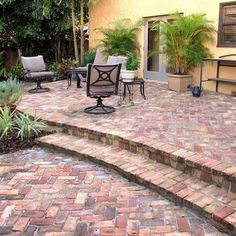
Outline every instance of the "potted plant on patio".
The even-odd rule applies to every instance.
[[[212,24],[212,21],[209,21],[204,14],[193,14],[185,16],[179,13],[175,13],[177,14],[173,14],[171,21],[164,22],[159,23],[154,26],[154,31],[156,27],[161,27],[161,34],[163,43],[165,46],[165,51],[167,58],[167,68],[171,73],[167,74],[168,78],[169,89],[180,92],[187,90],[188,86],[192,84],[192,75],[189,74],[189,72],[201,63],[202,58],[211,57],[211,54],[208,48],[204,45],[205,43],[214,42],[213,32],[215,32],[215,28]]]
[[[126,65],[125,63],[126,68],[125,70],[121,70],[121,77],[124,82],[132,82],[134,80],[136,71],[140,66],[140,60],[137,55],[137,54],[130,52],[129,52],[125,55],[127,56]]]

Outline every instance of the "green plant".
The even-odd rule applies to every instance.
[[[104,47],[104,53],[106,56],[113,55],[126,55],[128,51],[129,52],[135,52],[138,48],[138,42],[136,34],[139,30],[141,26],[142,22],[143,21],[139,21],[132,25],[130,24],[130,20],[128,19],[121,19],[113,23],[112,28],[102,28],[96,29],[103,35],[103,39],[101,41],[100,46]]]
[[[212,24],[212,21],[209,21],[204,14],[193,14],[185,16],[179,13],[177,13],[172,16],[172,21],[158,23],[154,26],[153,30],[161,28],[161,34],[163,43],[166,47],[167,65],[171,71],[175,74],[188,74],[188,72],[201,63],[202,58],[207,57],[211,57],[211,54],[209,50],[204,44],[208,42],[214,42],[213,32],[215,32],[215,28]]]
[[[12,105],[18,101],[23,91],[23,88],[22,83],[19,82],[15,79],[14,79],[11,78],[6,81],[0,82],[0,104],[5,106],[9,106]]]
[[[13,119],[14,113],[12,112],[11,111],[9,107],[3,107],[5,108],[0,107],[0,137],[4,137],[4,136],[8,135],[8,133],[12,131],[14,124]]]
[[[90,50],[86,52],[85,51],[84,57],[84,61],[83,59],[84,63],[80,66],[84,66],[90,63],[93,63],[95,58],[96,52],[96,50],[94,49],[92,49]]]
[[[127,70],[131,70],[132,71],[137,70],[140,66],[140,61],[138,57],[135,53],[129,52],[125,55],[127,55],[126,68]]]
[[[29,139],[33,137],[38,136],[42,131],[44,129],[48,126],[41,120],[38,117],[30,118],[29,115],[22,113],[20,113],[16,115],[15,120],[16,128],[18,131],[18,138],[19,136],[22,140],[25,139]]]
[[[11,66],[11,68],[9,69],[7,77],[17,78],[20,79],[24,77],[24,72],[22,64],[17,60],[15,64]]]

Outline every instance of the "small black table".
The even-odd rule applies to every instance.
[[[81,81],[85,81],[86,80],[87,72],[87,67],[79,67],[81,68],[76,68],[68,69],[65,73],[67,78],[68,84],[67,90],[71,85],[73,75],[76,75],[77,79],[77,88],[81,88]]]
[[[140,93],[146,101],[145,90],[145,83],[144,79],[138,79],[140,78],[136,79],[135,79],[132,81],[131,82],[122,80],[123,86],[124,84],[123,96],[123,100],[125,99],[127,91],[128,89],[129,97],[129,101],[133,103],[133,88],[135,85],[139,85],[140,87]]]

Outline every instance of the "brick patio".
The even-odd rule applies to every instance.
[[[19,109],[33,115],[36,114],[47,120],[60,123],[81,127],[98,127],[107,132],[111,131],[124,132],[129,136],[136,137],[146,137],[154,142],[162,142],[186,149],[194,152],[203,154],[203,156],[228,164],[236,164],[236,98],[230,96],[204,91],[203,95],[200,99],[192,97],[190,92],[187,92],[179,94],[168,90],[167,85],[150,82],[146,84],[146,102],[136,90],[134,100],[135,106],[130,106],[125,102],[120,108],[119,106],[114,114],[100,116],[88,115],[83,112],[84,108],[95,103],[94,99],[86,98],[84,89],[75,89],[75,82],[69,90],[66,89],[66,81],[50,83],[51,92],[42,94],[25,94],[20,104]],[[113,97],[105,100],[106,104],[117,106],[118,97]]]
[[[137,235],[141,236],[156,235],[186,235],[194,235],[198,236],[209,235],[225,235],[218,231],[204,220],[191,213],[190,211],[175,205],[157,194],[145,188],[134,184],[121,177],[115,173],[93,164],[77,160],[67,155],[65,156],[44,151],[38,148],[0,156],[0,235],[36,235],[59,236],[81,235],[102,236]],[[219,213],[219,217],[225,212]]]

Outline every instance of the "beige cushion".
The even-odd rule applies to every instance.
[[[106,58],[103,54],[104,49],[102,48],[97,48],[96,54],[95,57],[93,65],[94,64],[106,64],[107,59]]]
[[[45,62],[44,64],[43,56],[41,55],[37,56],[31,57],[21,57],[23,66],[25,70],[29,70],[30,72],[34,72],[45,71],[46,69]]]

